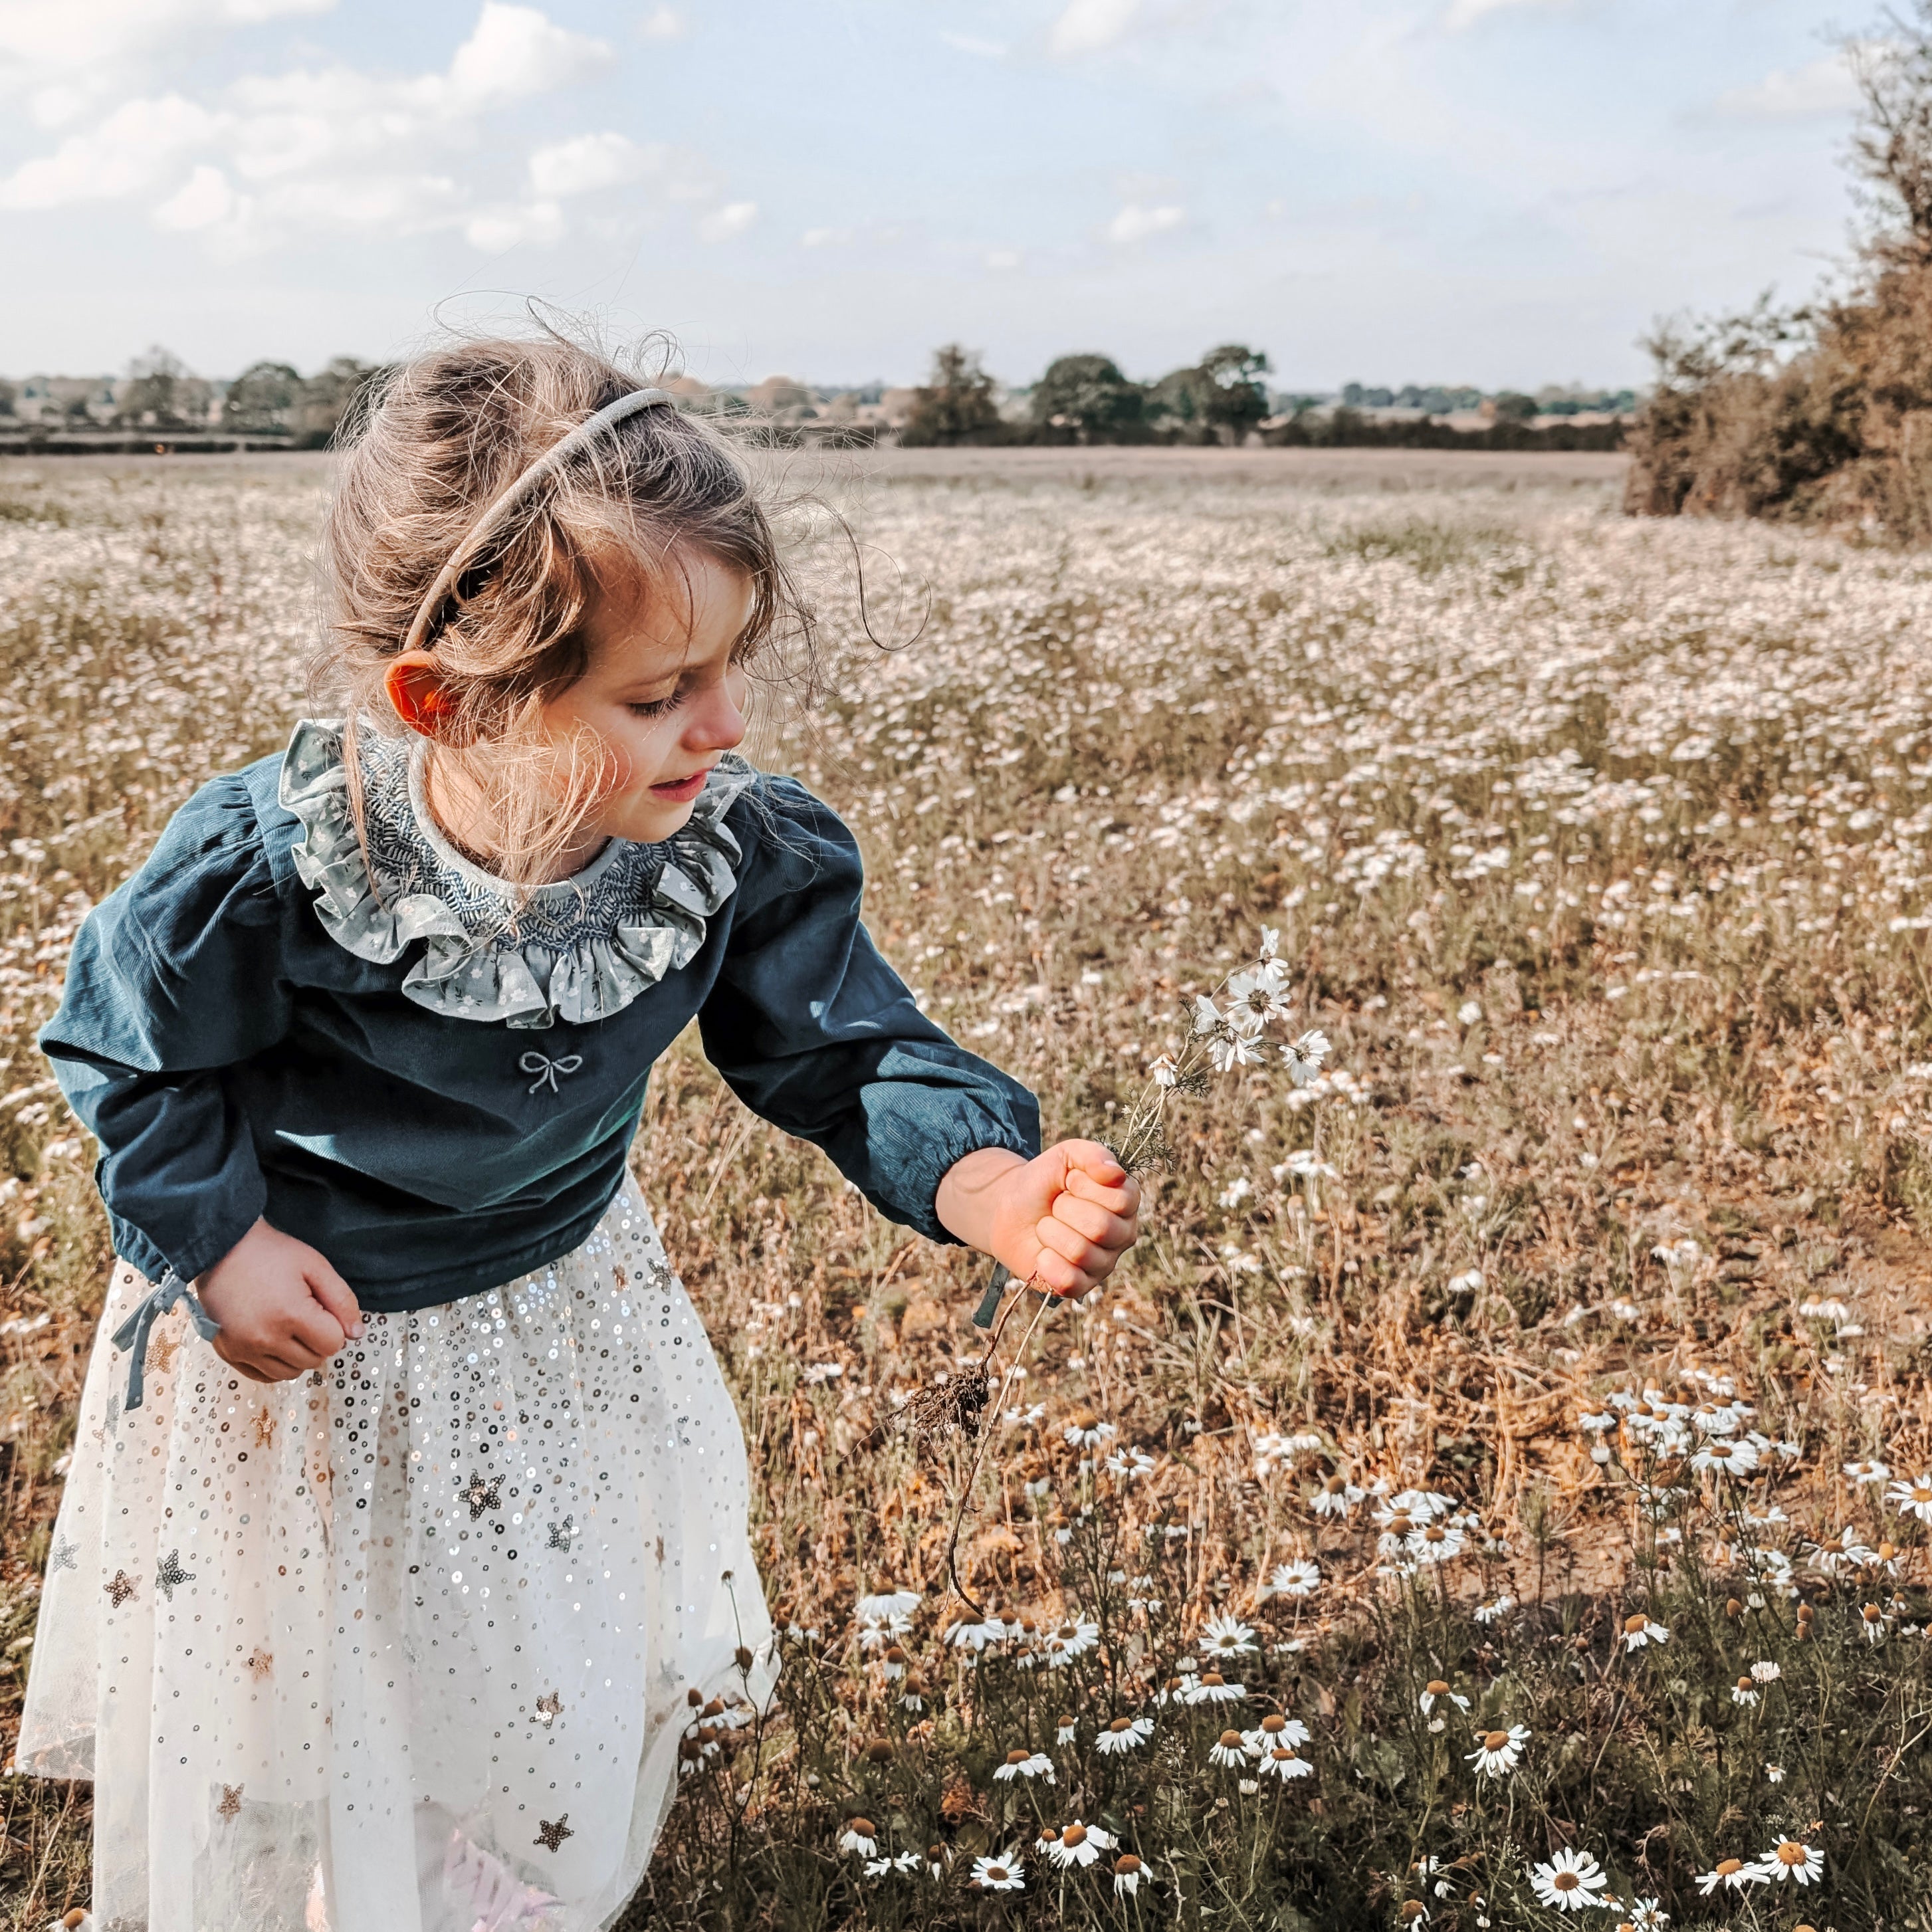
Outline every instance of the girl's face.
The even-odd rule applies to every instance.
[[[610,781],[583,830],[587,836],[656,843],[682,829],[713,764],[745,738],[748,676],[734,657],[750,614],[753,590],[745,575],[695,552],[646,583],[632,573],[615,575],[590,608],[584,623],[590,663],[584,676],[544,708],[544,722],[557,743],[587,730],[604,750]]]

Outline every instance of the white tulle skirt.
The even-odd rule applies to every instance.
[[[129,1362],[107,1340],[148,1286],[118,1265],[92,1358],[43,1596],[16,1762],[23,1772],[94,1781],[94,1923],[104,1932],[567,1932],[607,1927],[638,1885],[674,1791],[689,1692],[761,1698],[770,1691],[770,1626],[747,1535],[748,1477],[740,1424],[711,1349],[634,1184],[628,1180],[590,1238],[555,1264],[457,1303],[382,1317],[322,1371],[271,1386],[238,1376],[172,1310],[154,1327],[142,1407],[125,1409]]]

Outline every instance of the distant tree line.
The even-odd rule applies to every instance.
[[[225,387],[195,375],[171,351],[158,347],[133,360],[124,381],[88,386],[94,393],[76,392],[61,404],[51,421],[44,407],[38,422],[42,430],[114,430],[142,433],[209,433],[286,437],[296,447],[325,447],[362,397],[387,372],[381,367],[340,356],[306,378],[286,363],[263,360],[251,364]],[[0,419],[15,415],[21,398],[16,384],[0,381]],[[111,389],[111,405],[101,399]]]
[[[1661,323],[1649,340],[1658,382],[1633,427],[1626,507],[1637,514],[1738,515],[1862,527],[1904,542],[1932,542],[1932,0],[1916,0],[1906,11],[1888,10],[1870,33],[1840,41],[1858,88],[1860,109],[1850,153],[1864,224],[1835,291],[1797,308],[1780,308],[1767,294],[1738,314]]]
[[[1271,367],[1266,355],[1241,344],[1220,344],[1192,364],[1146,384],[1128,378],[1112,358],[1094,353],[1071,354],[1054,360],[1029,394],[1024,416],[1002,414],[992,382],[974,353],[955,343],[940,348],[898,440],[902,446],[1144,443],[1238,446],[1256,433],[1269,445],[1600,448],[1620,446],[1622,422],[1530,426],[1540,407],[1535,398],[1508,394],[1496,401],[1493,421],[1480,430],[1463,429],[1424,416],[1405,420],[1377,419],[1364,406],[1391,406],[1394,393],[1348,386],[1340,406],[1324,410],[1304,398],[1284,415],[1273,415],[1264,377]],[[1438,398],[1442,411],[1481,403],[1480,392],[1402,392],[1404,407],[1411,393]]]

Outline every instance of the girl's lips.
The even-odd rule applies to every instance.
[[[706,768],[682,780],[659,783],[650,788],[652,796],[666,802],[680,802],[693,799],[701,791],[710,774],[710,768]]]

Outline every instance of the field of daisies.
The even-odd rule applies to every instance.
[[[659,1069],[635,1161],[740,1403],[752,1462],[761,1572],[781,1628],[775,1697],[693,1699],[680,1796],[628,1928],[1176,1926],[1310,1932],[1700,1927],[1932,1932],[1932,560],[1748,526],[1624,519],[1616,490],[1532,459],[1420,491],[1395,463],[1317,488],[1287,452],[1279,465],[1030,473],[989,460],[938,476],[792,470],[773,477],[825,617],[820,700],[804,718],[773,696],[758,750],[837,804],[866,846],[873,931],[936,1018],[1039,1091],[1048,1131],[1106,1138],[1144,1165],[1147,1238],[1088,1303],[1012,1307],[983,1385],[982,1269],[880,1222],[820,1157],[745,1113],[687,1041]],[[0,470],[0,1190],[1,1726],[13,1721],[106,1250],[86,1142],[33,1050],[76,926],[200,780],[284,742],[316,630],[310,560],[323,472],[293,462]],[[0,1918],[37,1928],[87,1900],[87,1790],[5,1778]]]

